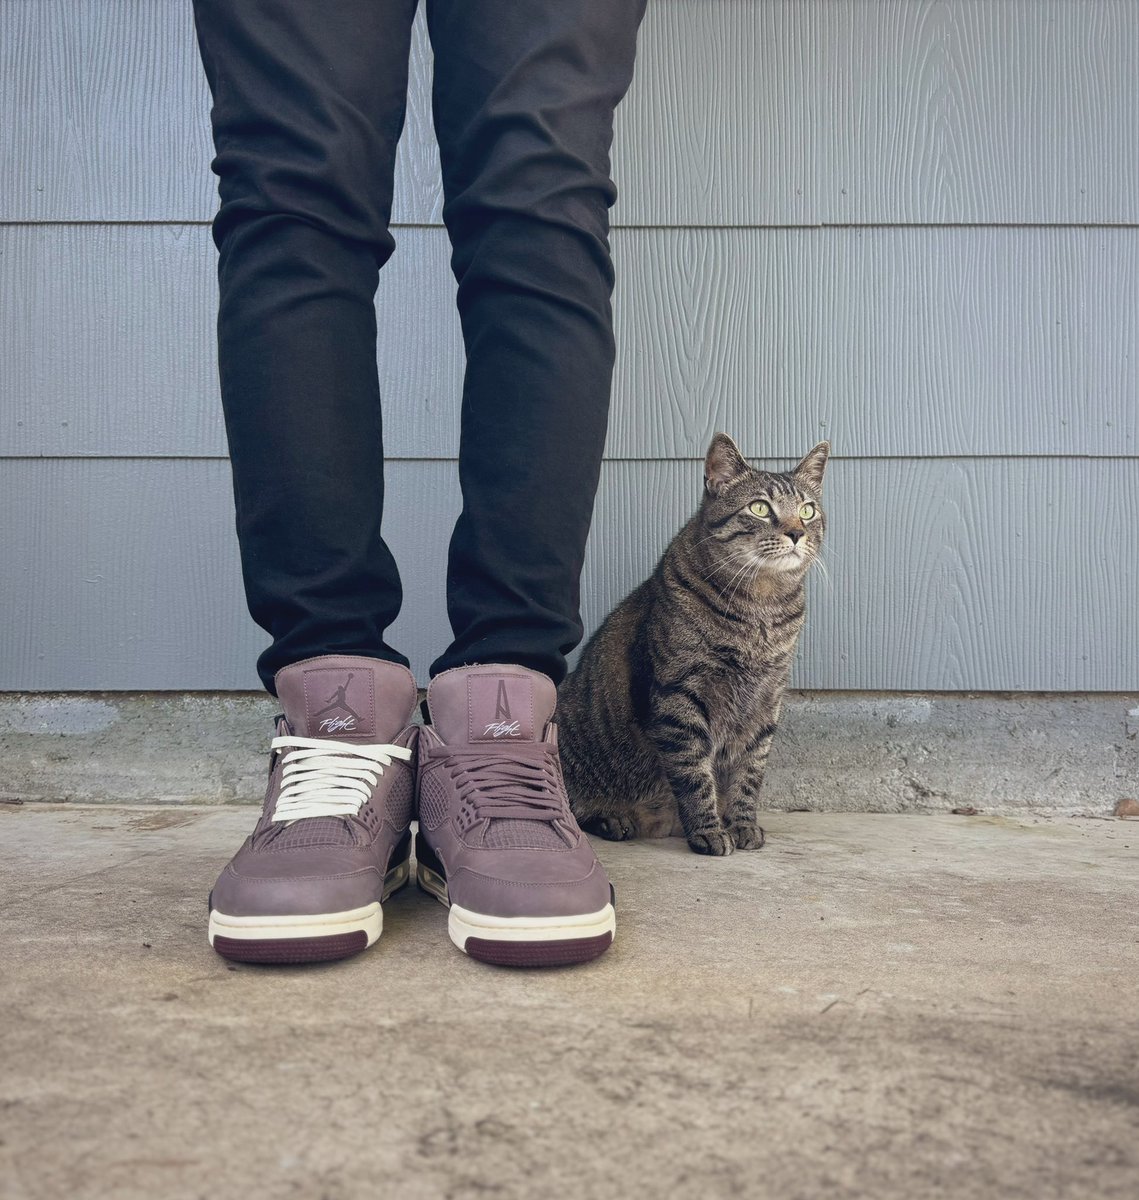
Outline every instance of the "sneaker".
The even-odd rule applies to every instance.
[[[570,810],[559,761],[554,713],[557,688],[547,676],[523,667],[495,664],[453,669],[436,676],[427,690],[429,722],[420,733],[417,778],[418,832],[416,847],[418,885],[449,907],[448,928],[452,942],[471,957],[493,964],[519,966],[565,965],[594,959],[610,946],[615,932],[614,895],[608,879]]]
[[[283,714],[276,719],[263,812],[254,831],[220,875],[210,895],[209,942],[220,955],[236,961],[263,963],[302,963],[341,959],[374,944],[382,931],[382,901],[408,882],[415,729],[410,723],[418,692],[412,674],[401,665],[367,657],[328,655],[306,659],[281,669],[274,679]]]

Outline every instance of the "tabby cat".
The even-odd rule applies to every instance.
[[[611,613],[584,649],[579,665],[560,687],[558,719],[561,760],[572,807],[583,829],[614,840],[684,833],[692,850],[714,856],[762,846],[765,834],[757,822],[757,798],[805,613],[804,579],[821,546],[826,522],[820,498],[830,444],[820,442],[789,474],[753,470],[728,435],[717,433],[706,455],[704,492],[699,509],[669,545],[653,573]]]

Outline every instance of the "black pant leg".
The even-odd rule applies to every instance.
[[[644,0],[428,0],[428,17],[435,57],[434,114],[443,167],[444,217],[450,236],[467,360],[462,407],[460,466],[463,508],[452,538],[448,566],[448,607],[455,641],[432,665],[431,673],[472,662],[510,661],[538,669],[560,682],[566,672],[565,655],[580,641],[579,582],[605,439],[614,352],[610,300],[613,284],[607,213],[616,196],[609,161],[614,110],[630,85]]]
[[[230,452],[244,583],[251,615],[273,638],[257,663],[260,677],[270,692],[276,670],[318,652],[359,653],[407,662],[384,642],[384,631],[401,608],[401,588],[395,564],[380,532],[383,497],[383,458],[374,301],[378,270],[394,249],[389,230],[394,159],[405,113],[410,32],[417,0],[193,0],[199,48],[213,98],[211,114],[221,204],[213,224],[220,293],[218,336],[220,385]]]

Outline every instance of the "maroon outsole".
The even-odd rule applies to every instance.
[[[363,929],[350,932],[322,937],[267,939],[249,939],[231,938],[219,935],[214,938],[213,947],[216,952],[229,960],[250,963],[287,965],[331,961],[348,957],[365,949],[367,945],[367,934]]]
[[[612,944],[613,934],[607,932],[593,937],[537,942],[514,942],[469,937],[465,944],[465,953],[476,960],[493,965],[523,967],[561,966],[582,963],[598,957]]]

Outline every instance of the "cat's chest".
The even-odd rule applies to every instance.
[[[698,686],[706,706],[713,740],[720,743],[732,740],[741,729],[753,727],[757,719],[766,724],[766,715],[775,709],[783,689],[783,681],[753,664],[709,664],[701,671]]]

